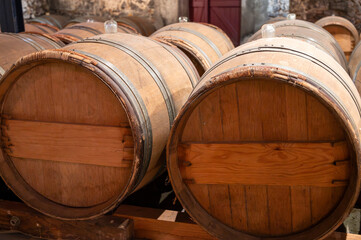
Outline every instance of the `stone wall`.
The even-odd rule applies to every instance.
[[[268,4],[267,13],[268,17],[271,18],[276,17],[281,15],[283,16],[289,13],[289,8],[290,0],[268,0]]]
[[[309,21],[314,22],[323,17],[332,15],[333,14],[339,16],[344,17],[351,21],[356,27],[361,32],[361,0],[316,0],[318,1],[310,0],[290,0],[290,12],[297,13],[297,18]]]
[[[266,23],[270,18],[276,17],[280,15],[286,16],[289,12],[289,8],[290,0],[242,0],[242,15],[241,38],[243,42],[247,40],[247,38],[260,29],[262,25]]]
[[[34,18],[36,16],[43,15],[47,12],[49,11],[49,5],[47,0],[22,0],[22,5],[23,9],[24,19]]]
[[[154,23],[157,28],[161,27],[166,24],[172,23],[178,20],[178,0],[50,0],[50,11],[56,13],[67,15],[72,17],[83,16],[102,16],[106,18],[116,18],[120,16],[139,16],[149,18]]]
[[[44,14],[47,12],[61,14],[69,16],[73,18],[80,16],[101,16],[107,18],[116,18],[120,16],[139,16],[147,18],[152,21],[157,28],[159,28],[167,24],[173,23],[178,21],[179,11],[183,11],[178,9],[179,1],[185,1],[183,0],[22,0],[24,16],[25,19],[33,18]]]

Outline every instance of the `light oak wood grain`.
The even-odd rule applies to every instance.
[[[264,185],[305,186],[317,186],[332,187],[347,184],[349,163],[347,161],[336,165],[334,161],[343,160],[348,160],[346,155],[339,159],[334,159],[334,152],[341,151],[347,147],[345,142],[332,144],[328,143],[256,143],[232,144],[203,144],[199,143],[185,144],[181,145],[178,150],[179,152],[183,151],[181,160],[186,162],[190,165],[184,168],[184,174],[186,179],[193,179],[195,184],[227,184]],[[334,180],[345,180],[347,181],[336,182]]]
[[[6,140],[7,150],[9,156],[20,158],[36,159],[48,161],[52,161],[87,164],[103,166],[120,167],[131,167],[134,154],[132,134],[130,127],[115,127],[88,125],[55,123],[14,120],[6,120],[4,128],[4,140]]]

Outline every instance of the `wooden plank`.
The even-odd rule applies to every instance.
[[[286,100],[287,128],[287,135],[288,133],[287,139],[290,141],[308,141],[307,130],[308,126],[307,121],[306,98],[306,94],[295,87],[285,87]]]
[[[194,109],[190,116],[188,120],[188,123],[193,123],[191,124],[187,124],[184,129],[182,136],[182,141],[202,141],[201,121],[200,116],[200,112],[199,108],[195,108],[197,109]]]
[[[208,185],[210,204],[210,214],[214,217],[219,220],[223,223],[229,225],[227,226],[232,226],[232,219],[231,202],[229,186],[225,184],[221,184],[223,185]]]
[[[223,132],[223,126],[221,116],[220,104],[219,99],[219,91],[216,91],[208,96],[206,99],[199,104],[201,124],[201,128],[203,140],[208,142],[213,141],[222,140],[224,135]]]
[[[194,223],[188,215],[188,214],[180,212],[176,212],[177,214],[175,221],[158,220],[160,216],[165,212],[161,209],[153,209],[149,208],[132,206],[128,205],[120,205],[114,214],[116,216],[132,219],[134,222],[135,237],[143,239],[172,240],[191,240],[210,239],[214,240],[217,239],[211,236],[204,230],[198,225]]]
[[[240,136],[240,125],[238,116],[239,111],[236,84],[231,84],[226,86],[219,89],[220,105],[221,121],[222,119],[223,139],[225,141],[235,141],[239,140]]]
[[[115,127],[88,125],[43,122],[14,120],[6,120],[3,128],[4,136],[3,140],[7,146],[7,153],[12,157],[74,163],[89,164],[102,166],[121,167],[130,167],[133,159],[132,136],[130,127]]]
[[[239,143],[225,144],[221,143],[207,144],[198,143],[184,144],[180,145],[178,151],[183,153],[179,155],[182,161],[187,161],[188,163],[184,168],[183,176],[187,179],[192,179],[195,184],[238,184],[253,185],[316,186],[323,186],[332,187],[346,185],[348,181],[332,181],[335,180],[347,180],[348,177],[349,163],[344,161],[343,164],[334,164],[335,160],[346,160],[344,159],[335,159],[335,155],[334,151],[343,151],[347,146],[345,142],[335,143],[337,144],[327,143]]]
[[[239,230],[247,232],[248,228],[247,215],[247,210],[246,193],[245,186],[237,185],[229,185],[230,194],[230,200],[232,216],[232,224],[233,228],[235,228]],[[192,184],[196,186],[198,185],[194,184]]]
[[[100,239],[109,240],[124,240],[133,239],[134,224],[133,220],[124,218],[117,216],[103,216],[94,220],[80,221],[65,221],[45,216],[30,208],[21,203],[0,200],[0,230],[5,230],[18,231],[34,237],[49,239],[68,239],[91,240],[96,240]]]
[[[300,186],[293,186],[291,188],[292,210],[292,228],[294,232],[302,231],[310,226],[312,222],[311,207],[310,191],[310,187]]]
[[[339,141],[345,139],[345,135],[341,125],[331,112],[317,99],[315,97],[308,95],[307,98],[307,110],[308,118],[307,116],[308,131],[308,135],[309,141]]]
[[[260,92],[261,81],[248,81],[246,82],[238,82],[236,85],[237,94],[239,111],[240,140],[251,141],[263,141],[262,121],[260,121],[263,113],[259,110],[263,108],[263,104]],[[250,99],[252,99],[252,104],[250,104]]]
[[[341,187],[334,188],[326,187],[312,187],[310,193],[311,199],[312,219],[312,223],[315,224],[318,222],[329,213],[334,210],[334,208],[338,205],[342,198],[344,194],[346,188],[345,186],[341,186]]]
[[[268,191],[267,186],[245,186],[246,192],[247,213],[248,233],[258,236],[263,235],[269,235],[270,233],[269,213],[268,202]]]
[[[290,187],[286,186],[268,186],[268,204],[270,230],[271,235],[278,236],[289,234],[292,230],[292,215],[291,206],[290,191]]]
[[[263,81],[260,87],[261,102],[262,106],[258,110],[261,114],[260,119],[262,119],[262,129],[263,141],[287,141],[287,115],[284,113],[286,112],[285,91],[286,86],[282,83],[276,83],[272,81]]]

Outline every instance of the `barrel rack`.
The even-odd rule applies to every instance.
[[[176,240],[187,239],[208,240],[215,239],[206,232],[199,226],[193,222],[187,213],[168,210],[157,209],[126,205],[122,205],[111,215],[106,215],[92,220],[78,221],[64,221],[46,216],[28,207],[24,203],[0,200],[0,233],[6,231],[14,231],[23,233],[30,236],[48,239],[85,239],[89,240],[96,239],[112,239],[116,240],[139,239],[158,239],[163,240],[167,239]],[[361,240],[361,235],[349,234],[335,232],[325,240]]]

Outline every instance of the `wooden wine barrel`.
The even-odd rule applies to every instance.
[[[93,22],[102,22],[106,21],[106,18],[98,16],[87,16],[89,17],[83,16],[85,17],[78,17],[74,19],[69,20],[66,24],[65,28],[69,27],[76,24],[81,23],[92,21]]]
[[[348,20],[345,18],[337,16],[328,16],[321,19],[314,23],[322,27],[326,30],[333,35],[333,36],[337,41],[343,50],[347,60],[349,60],[349,58],[353,50],[359,41],[359,34],[357,30],[353,24]]]
[[[350,57],[348,64],[349,72],[351,77],[357,88],[359,93],[361,94],[361,74],[360,70],[361,64],[361,43],[360,41],[354,49]]]
[[[82,40],[86,38],[98,35],[103,34],[105,33],[104,24],[103,22],[86,22],[82,23],[76,24],[61,30],[52,35],[65,43],[66,44]],[[133,33],[130,29],[122,26],[118,26],[118,32],[127,33]]]
[[[321,27],[315,24],[306,21],[298,20],[286,20],[273,23],[276,29],[276,37],[286,37],[299,39],[310,43],[327,52],[339,62],[346,71],[347,69],[347,61],[343,52],[340,46],[330,33]],[[248,39],[248,42],[253,41],[262,37],[262,33],[259,29],[252,37]]]
[[[145,18],[133,16],[128,16],[126,17],[122,17],[115,20],[118,22],[118,23],[127,25],[133,28],[139,33],[145,36],[150,36],[156,29],[151,21],[151,20]]]
[[[213,25],[209,24],[189,22],[184,22],[182,23],[177,23],[166,26],[160,29],[150,36],[152,39],[170,42],[175,45],[185,53],[191,60],[196,67],[200,76],[215,62],[223,55],[234,48],[232,41],[229,38],[221,29]]]
[[[50,15],[45,15],[37,17],[32,19],[28,19],[27,22],[30,23],[38,23],[50,25],[60,29],[64,28],[69,20],[69,17],[64,16],[60,15],[52,14]]]
[[[310,240],[323,238],[337,228],[352,210],[360,189],[360,158],[361,150],[359,129],[360,125],[361,102],[359,94],[345,70],[329,55],[311,44],[296,39],[286,38],[262,39],[245,44],[228,53],[205,73],[178,115],[173,125],[167,147],[168,172],[177,197],[193,219],[209,232],[219,239],[245,239]]]
[[[17,34],[11,33],[0,33],[0,53],[1,51],[0,60],[0,77],[20,58],[31,53],[48,49],[53,49],[60,48],[65,45],[58,40],[51,37],[47,35],[36,34],[32,33],[21,33]]]
[[[58,28],[47,24],[37,23],[25,23],[25,32],[34,32],[44,34],[52,34],[60,30]]]
[[[24,57],[4,76],[0,84],[0,96],[2,105],[1,122],[3,129],[1,133],[2,152],[0,158],[0,174],[9,187],[28,205],[50,216],[65,219],[83,219],[97,216],[112,209],[127,196],[135,190],[145,185],[164,170],[165,161],[159,157],[165,146],[174,117],[187,99],[199,77],[194,67],[176,47],[163,44],[138,35],[116,33],[97,36],[72,44],[61,49],[44,51]]]

